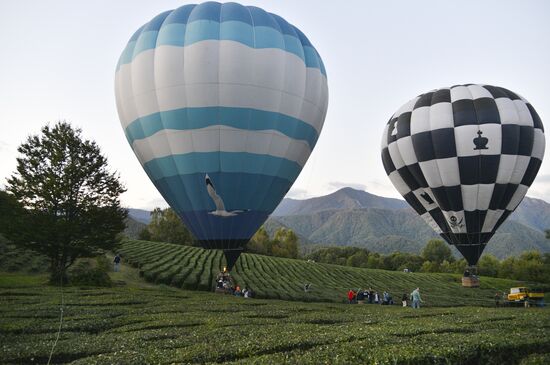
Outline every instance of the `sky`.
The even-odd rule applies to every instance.
[[[248,0],[242,5],[254,5],[281,16],[304,32],[321,55],[327,71],[329,90],[329,107],[323,130],[315,148],[302,172],[287,196],[300,199],[327,194],[347,185],[379,195],[400,198],[384,172],[380,157],[380,140],[385,123],[400,106],[417,95],[436,88],[467,83],[489,84],[508,88],[528,99],[550,131],[550,0],[488,1],[465,0],[457,1],[336,1],[302,0],[258,1]],[[0,62],[0,188],[15,170],[18,146],[30,135],[39,133],[44,124],[65,120],[82,129],[84,137],[96,141],[127,188],[121,199],[126,207],[149,209],[166,204],[139,164],[126,140],[117,115],[114,92],[114,74],[117,61],[129,38],[139,27],[161,12],[194,2],[121,0],[113,1],[39,0],[1,0],[0,5],[0,43],[3,51]],[[550,201],[550,159],[546,158],[533,185],[526,195]]]

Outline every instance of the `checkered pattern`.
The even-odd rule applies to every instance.
[[[544,129],[541,121],[535,110],[525,99],[510,91],[499,87],[469,84],[440,89],[423,94],[412,100],[397,111],[386,125],[382,143],[382,158],[385,169],[393,184],[415,210],[448,242],[457,246],[471,265],[475,264],[485,245],[505,219],[516,209],[532,183],[541,165],[545,147]]]

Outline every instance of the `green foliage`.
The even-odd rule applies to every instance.
[[[280,227],[275,233],[273,239],[271,239],[264,226],[261,226],[252,238],[251,238],[246,247],[246,251],[248,252],[271,256],[294,258],[298,258],[298,252],[299,240],[296,234],[291,230]]]
[[[71,285],[79,286],[112,287],[112,282],[108,274],[110,267],[110,262],[103,256],[92,259],[80,259],[68,272],[68,280]]]
[[[163,209],[159,208],[155,208],[151,213],[151,220],[147,227],[139,233],[139,239],[160,242],[166,242],[183,245],[187,245],[191,246],[195,244],[194,238],[190,232],[185,226],[174,210],[170,208]]]
[[[494,287],[502,291],[519,284],[513,281],[483,277],[481,282],[482,288],[474,290],[461,287],[461,274],[432,274],[393,272],[385,270],[376,270],[327,264],[316,262],[244,253],[240,257],[231,273],[237,285],[253,289],[259,298],[267,298],[289,300],[343,302],[349,288],[372,288],[379,292],[388,291],[396,298],[419,286],[422,288],[422,296],[428,306],[481,305],[494,305]],[[216,275],[224,265],[221,251],[171,244],[129,240],[123,243],[120,252],[125,262],[139,268],[142,276],[148,281],[159,284],[165,284],[187,289],[212,290]],[[308,292],[304,291],[304,283],[311,283],[311,288]],[[369,258],[377,256],[371,254]]]
[[[422,265],[419,272],[430,273],[440,272],[441,270],[440,264],[436,262],[427,260]]]
[[[434,240],[429,240],[427,244],[422,251],[422,256],[425,260],[440,264],[444,261],[453,262],[454,258],[448,244],[447,244],[441,240],[432,239]]]
[[[0,271],[7,272],[38,273],[46,272],[48,268],[48,259],[44,256],[23,248],[17,247],[7,241],[4,237],[0,235]]]
[[[126,210],[120,207],[119,197],[125,190],[116,174],[108,171],[107,162],[96,143],[82,138],[80,129],[74,129],[68,122],[58,122],[51,128],[48,124],[42,128],[40,135],[29,136],[27,140],[19,146],[16,171],[7,181],[7,191],[11,196],[10,206],[16,201],[20,206],[15,206],[10,227],[0,227],[6,236],[12,243],[47,256],[50,262],[49,268],[53,281],[58,282],[58,278],[64,278],[66,270],[80,257],[92,256],[104,250],[113,248],[117,242],[117,236],[125,227]]]
[[[484,254],[479,260],[477,266],[479,275],[483,275],[496,277],[498,274],[500,263],[498,259],[492,255],[488,254]]]
[[[91,364],[228,363],[259,364],[462,364],[546,364],[548,359],[550,317],[545,309],[460,307],[411,309],[394,306],[305,303],[242,298],[156,287],[147,288],[118,287],[114,288],[71,288],[65,291],[64,321],[61,335],[52,356],[52,363]],[[0,358],[6,364],[46,363],[56,337],[59,321],[59,289],[45,286],[26,277],[1,276],[0,281],[2,296],[0,331],[1,335]],[[178,246],[180,250],[193,248]]]

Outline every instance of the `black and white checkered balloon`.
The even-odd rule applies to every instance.
[[[450,244],[455,245],[471,266],[476,264],[486,244],[504,221],[517,207],[533,182],[542,162],[545,148],[544,129],[540,118],[529,102],[520,96],[504,88],[486,85],[467,84],[438,89],[418,96],[404,105],[391,117],[384,130],[382,141],[382,159],[386,172],[396,189],[423,219]]]

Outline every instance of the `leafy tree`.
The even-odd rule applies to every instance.
[[[148,241],[152,241],[151,233],[150,232],[147,227],[144,227],[138,234],[138,239],[141,240]]]
[[[246,251],[259,254],[268,255],[268,247],[270,244],[270,239],[269,235],[262,225],[246,245]]]
[[[498,271],[498,276],[502,278],[505,278],[516,279],[515,275],[514,274],[514,267],[516,263],[516,258],[514,257],[510,257],[502,261],[500,267]]]
[[[375,269],[379,269],[383,268],[383,258],[377,253],[371,253],[369,256],[367,263],[367,268]]]
[[[452,254],[451,250],[448,245],[441,240],[434,239],[429,241],[422,251],[422,257],[426,260],[434,262],[440,265],[445,259],[449,262],[454,262],[455,260]]]
[[[453,270],[452,272],[459,274],[463,274],[465,270],[468,265],[466,260],[463,258],[451,263],[451,265]]]
[[[173,209],[169,208],[164,209],[156,208],[151,213],[151,220],[147,227],[147,232],[140,232],[140,239],[161,242],[165,242],[184,245],[194,245],[194,237],[186,227]]]
[[[433,262],[428,260],[423,263],[420,269],[420,272],[430,273],[439,272],[441,271],[440,264],[437,262]]]
[[[477,265],[478,269],[478,274],[480,275],[493,276],[497,276],[500,268],[500,263],[498,259],[492,255],[488,254],[484,254],[480,259]]]
[[[368,263],[369,256],[367,252],[364,252],[367,250],[358,250],[357,252],[347,258],[347,266],[360,267],[367,267]]]
[[[246,250],[254,253],[279,257],[296,258],[298,257],[298,250],[299,240],[297,235],[292,230],[281,227],[275,233],[272,240],[269,235],[263,226],[262,226],[251,239],[247,245]]]
[[[275,233],[274,238],[272,242],[271,253],[272,255],[280,257],[297,258],[298,256],[298,242],[299,240],[296,234],[291,229],[279,228]]]
[[[126,190],[119,181],[118,175],[109,171],[107,162],[96,143],[82,138],[80,129],[74,129],[68,122],[58,122],[51,128],[48,124],[42,128],[40,135],[29,136],[27,140],[19,146],[16,171],[7,181],[7,191],[22,207],[15,216],[12,227],[7,229],[6,236],[15,244],[35,251],[49,257],[51,280],[55,281],[66,278],[66,270],[80,257],[92,256],[104,250],[113,248],[118,240],[117,235],[124,229],[127,212],[120,205],[119,196]]]

